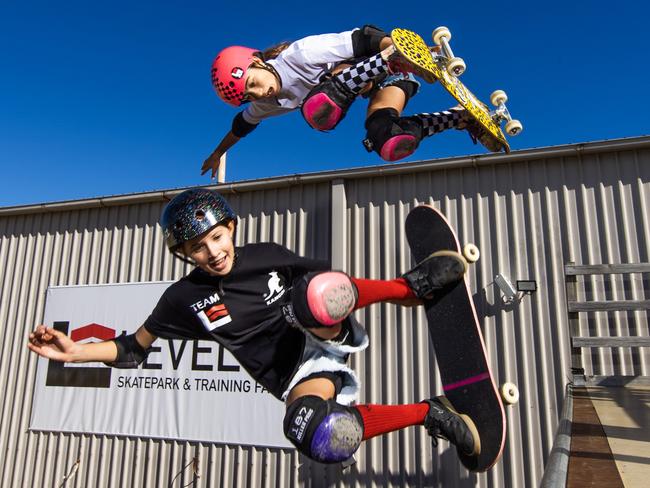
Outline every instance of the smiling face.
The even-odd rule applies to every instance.
[[[244,99],[251,100],[257,100],[274,96],[280,91],[280,84],[279,80],[273,72],[263,67],[262,61],[254,57],[254,62],[247,70],[246,75]]]
[[[227,225],[217,225],[205,233],[184,243],[182,249],[185,255],[195,261],[198,267],[207,273],[214,276],[225,276],[229,274],[232,269],[234,262],[234,246],[233,239],[235,227],[234,221],[229,221]]]

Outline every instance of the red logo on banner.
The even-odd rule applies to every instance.
[[[46,381],[46,386],[57,387],[75,387],[106,388],[110,388],[111,372],[111,368],[97,367],[82,367],[66,368],[64,364],[60,362],[49,360]],[[109,340],[115,338],[115,330],[95,323],[92,323],[74,330],[69,333],[70,338],[76,342],[86,339],[94,338],[102,340]],[[53,323],[53,328],[68,335],[69,325],[69,321],[58,321]]]
[[[92,323],[71,331],[70,337],[75,343],[85,339],[94,338],[102,340],[102,341],[114,339],[116,336],[114,329],[96,323]]]

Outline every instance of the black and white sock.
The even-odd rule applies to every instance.
[[[336,78],[346,85],[353,93],[357,94],[371,81],[378,76],[388,71],[387,65],[379,53],[358,63],[357,65],[347,68],[340,73],[336,75]]]
[[[455,107],[448,110],[438,112],[417,114],[412,116],[420,119],[423,127],[423,137],[431,136],[431,135],[445,131],[445,130],[458,127],[458,126],[462,119],[462,113],[464,109]]]

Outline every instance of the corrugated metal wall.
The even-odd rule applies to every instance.
[[[105,199],[94,206],[87,203],[0,210],[0,387],[2,391],[0,445],[6,461],[0,464],[1,487],[59,486],[70,471],[74,473],[66,486],[203,486],[437,486],[526,487],[538,485],[551,446],[570,371],[563,265],[650,261],[650,137],[524,152],[510,157],[492,156],[346,172],[222,187],[240,217],[237,243],[272,240],[305,255],[332,259],[335,267],[368,278],[391,278],[409,269],[410,257],[403,230],[404,217],[413,206],[423,201],[440,207],[458,231],[461,242],[476,242],[483,255],[471,269],[470,280],[497,382],[516,381],[521,392],[520,404],[507,410],[509,434],[503,459],[487,474],[465,472],[444,442],[434,455],[423,429],[409,429],[367,442],[357,454],[358,463],[345,472],[316,464],[290,450],[98,436],[27,432],[37,359],[25,348],[27,333],[42,319],[46,286],[178,279],[188,270],[165,252],[157,219],[164,204],[163,197],[142,196],[120,206],[120,199]],[[422,310],[385,305],[374,305],[357,315],[371,334],[371,348],[351,361],[363,380],[362,401],[377,403],[409,403],[441,392]],[[649,374],[649,353],[621,348],[612,352],[600,350],[583,355],[588,374]],[[648,335],[647,316],[641,312],[593,314],[581,318],[585,333]],[[625,281],[615,277],[595,277],[580,290],[589,299],[644,299],[643,278],[637,275]],[[516,304],[504,304],[492,280],[497,273],[515,279],[535,279],[539,290]],[[199,478],[193,475],[191,461],[197,457]]]

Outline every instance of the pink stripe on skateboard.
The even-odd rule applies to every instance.
[[[472,377],[467,378],[463,380],[443,386],[443,390],[446,392],[465,386],[485,380],[490,378],[489,373],[484,373],[479,375]]]

